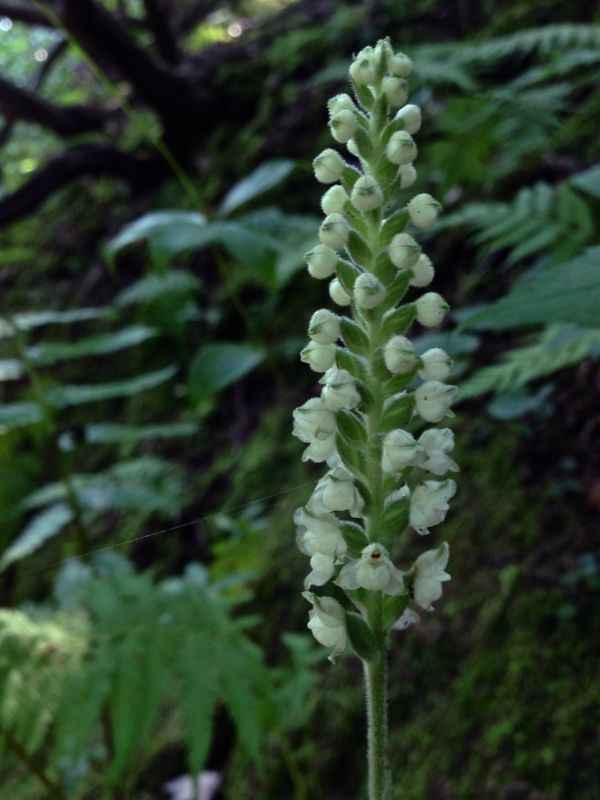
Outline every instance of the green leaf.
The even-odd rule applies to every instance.
[[[600,165],[595,165],[589,169],[578,173],[571,177],[569,181],[572,185],[584,192],[596,198],[600,198]]]
[[[404,497],[400,499],[393,501],[386,505],[379,523],[378,528],[377,535],[383,539],[387,537],[397,537],[406,529],[409,520],[410,506],[410,501],[408,497]]]
[[[336,350],[335,356],[336,364],[339,369],[345,369],[356,379],[364,381],[367,376],[366,367],[361,357],[355,355],[347,349],[339,347]]]
[[[387,293],[383,304],[384,308],[390,308],[395,306],[404,296],[408,288],[411,277],[411,273],[407,272],[398,272],[394,278],[391,284],[386,287],[386,291]]]
[[[341,317],[340,321],[342,338],[347,347],[353,352],[360,355],[367,355],[370,349],[370,345],[368,337],[357,323],[348,317]]]
[[[390,627],[399,619],[409,602],[409,595],[397,595],[393,596],[387,595],[383,595],[383,616],[384,628],[386,629]]]
[[[342,286],[347,293],[351,295],[354,287],[355,281],[361,273],[352,263],[341,258],[339,258],[337,263],[336,270],[337,276]]]
[[[337,432],[335,437],[336,443],[336,448],[340,457],[345,465],[351,472],[356,473],[361,476],[366,476],[366,460],[363,452],[350,444]]]
[[[371,252],[366,242],[355,230],[351,229],[349,235],[347,246],[346,246],[349,253],[353,260],[358,264],[365,266],[369,264],[371,260]]]
[[[157,332],[152,328],[141,324],[131,326],[114,332],[83,339],[76,342],[51,342],[28,348],[28,356],[36,366],[45,366],[69,359],[93,355],[105,355],[140,344],[156,336]]]
[[[345,409],[342,409],[336,412],[336,422],[338,430],[343,437],[351,444],[360,445],[365,445],[367,441],[367,432],[364,424],[357,414]]]
[[[195,435],[199,429],[198,423],[190,421],[139,426],[113,423],[99,423],[86,426],[85,433],[85,441],[92,444],[123,444],[143,442],[155,439],[167,439]]]
[[[5,359],[0,361],[0,382],[15,380],[17,380],[21,378],[24,372],[22,363],[17,359]]]
[[[255,347],[249,345],[233,343],[216,343],[203,346],[195,355],[190,366],[188,381],[190,396],[193,402],[197,403],[215,394],[240,379],[254,369],[264,358],[264,352]]]
[[[11,564],[33,553],[49,540],[61,532],[66,525],[73,520],[73,513],[67,505],[61,502],[51,506],[34,517],[17,538],[4,553],[0,562],[0,570],[4,570]]]
[[[405,428],[412,415],[414,404],[414,397],[410,394],[405,395],[395,395],[385,401],[383,413],[381,421],[381,430],[385,432],[399,428]]]
[[[391,336],[404,334],[416,316],[416,309],[414,304],[406,304],[386,313],[383,318],[382,334],[385,339],[389,339]]]
[[[178,368],[172,365],[162,369],[121,381],[101,384],[83,385],[68,385],[55,387],[47,391],[46,396],[49,403],[57,408],[61,408],[93,402],[97,402],[124,397],[131,397],[153,388],[167,381],[175,375]]]
[[[268,191],[286,179],[294,168],[294,162],[286,159],[275,159],[262,164],[249,175],[233,186],[222,202],[220,209],[221,215],[227,215],[262,194]]]
[[[382,226],[379,237],[381,244],[388,245],[395,235],[403,231],[408,223],[409,219],[408,211],[404,209],[401,209],[396,211],[386,219]]]
[[[168,295],[175,296],[179,295],[190,296],[199,289],[200,283],[197,278],[188,272],[171,268],[163,273],[151,273],[136,281],[116,296],[115,303],[119,306],[124,306],[149,303]]]
[[[397,394],[405,390],[415,377],[420,367],[418,363],[408,372],[399,375],[395,375],[384,382],[383,385],[384,395],[389,397],[389,396]]]
[[[207,221],[204,215],[197,212],[178,210],[148,213],[128,224],[106,245],[104,253],[109,263],[113,263],[120,252],[129,246],[146,241],[159,261],[166,263],[173,255],[199,247],[207,237]]]
[[[207,758],[212,738],[213,712],[216,689],[217,666],[214,662],[214,654],[211,640],[205,635],[194,632],[185,639],[182,648],[182,655],[178,669],[181,684],[180,695],[180,704],[187,746],[187,759],[191,774],[195,775],[200,772]]]
[[[341,533],[349,549],[351,556],[358,557],[362,551],[369,543],[369,541],[364,530],[359,524],[348,521],[341,521]]]
[[[105,308],[83,308],[64,311],[23,312],[13,315],[9,318],[0,318],[0,337],[13,335],[13,325],[19,330],[25,331],[52,324],[68,325],[79,322],[94,320],[107,315],[111,312],[110,306]]]
[[[364,660],[369,661],[375,657],[378,652],[378,648],[376,640],[369,626],[361,616],[352,612],[346,612],[346,629],[350,643],[357,655]]]
[[[360,154],[364,159],[369,160],[373,155],[373,146],[368,133],[360,126],[357,129],[353,138]]]
[[[37,403],[20,402],[4,405],[0,405],[0,435],[8,430],[38,423],[43,420],[43,410]]]

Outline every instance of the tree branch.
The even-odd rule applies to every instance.
[[[165,4],[165,0],[143,0],[145,9],[148,28],[152,32],[156,46],[162,57],[169,63],[179,63],[181,56],[178,44],[171,25],[171,21]]]
[[[0,16],[9,18],[14,21],[21,22],[26,24],[44,27],[53,27],[47,16],[36,8],[28,3],[18,2],[11,3],[2,1],[0,4]]]
[[[136,190],[149,189],[159,177],[160,170],[165,170],[162,160],[156,157],[142,160],[108,145],[97,144],[75,146],[64,151],[41,168],[15,192],[0,198],[0,228],[29,214],[41,205],[50,195],[77,177],[111,175],[124,180]]]

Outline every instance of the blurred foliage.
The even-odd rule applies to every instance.
[[[129,201],[110,179],[63,189],[35,215],[0,233],[4,311],[0,326],[0,544],[2,559],[0,630],[0,781],[7,796],[20,800],[54,797],[155,797],[165,780],[205,764],[225,772],[225,797],[258,800],[361,797],[363,708],[358,664],[348,659],[316,673],[322,654],[304,634],[301,559],[290,558],[292,509],[309,493],[311,479],[289,434],[291,409],[314,389],[296,365],[306,321],[325,294],[302,274],[303,254],[317,238],[318,191],[309,175],[310,158],[326,144],[324,101],[343,86],[349,51],[386,33],[415,59],[414,101],[423,107],[426,124],[418,136],[424,164],[417,188],[438,195],[446,210],[425,244],[456,315],[451,329],[421,336],[418,347],[444,346],[455,360],[464,406],[458,410],[462,497],[445,530],[453,551],[453,581],[440,614],[401,636],[391,653],[393,745],[406,799],[485,798],[536,800],[597,798],[598,630],[599,553],[591,538],[600,482],[597,404],[593,399],[600,349],[598,212],[600,197],[597,136],[600,22],[583,3],[576,20],[571,3],[418,3],[341,4],[326,26],[305,26],[300,12],[252,62],[222,65],[217,79],[245,89],[254,78],[264,85],[252,118],[217,120],[199,164],[185,164],[192,186],[172,180],[151,197]],[[125,103],[123,89],[99,77],[70,46],[57,59],[41,91],[56,103]],[[186,47],[196,52],[241,36],[252,44],[281,3],[246,2],[219,8],[187,34]],[[21,85],[30,85],[56,42],[55,33],[17,24],[0,26],[0,70]],[[2,150],[2,191],[9,192],[61,146],[54,136],[19,122]],[[134,107],[114,136],[129,149],[155,140],[153,114]],[[129,15],[141,15],[141,3],[125,2]],[[152,47],[147,31],[138,40]]]

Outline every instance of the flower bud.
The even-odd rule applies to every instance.
[[[336,559],[343,558],[347,550],[347,545],[342,535],[340,525],[334,514],[315,515],[306,508],[297,508],[294,514],[294,522],[297,526],[297,543],[302,552],[311,556],[317,553],[332,556]]]
[[[316,341],[312,341],[300,352],[300,358],[302,362],[308,364],[313,371],[320,373],[326,372],[335,362],[336,347],[332,344],[320,344]]]
[[[450,479],[443,481],[424,481],[413,490],[410,502],[410,524],[418,534],[425,535],[429,533],[429,528],[440,523],[444,520],[449,507],[449,500],[456,494],[456,484],[454,480]]]
[[[348,195],[344,188],[340,185],[334,185],[324,193],[321,199],[321,207],[325,216],[334,213],[342,213],[349,199]]]
[[[360,154],[355,140],[352,137],[346,144],[347,150],[353,155],[358,158]]]
[[[406,608],[401,615],[397,621],[392,625],[391,630],[403,630],[407,629],[411,625],[419,621],[419,616],[414,610],[410,608]]]
[[[397,112],[394,119],[397,120],[402,120],[404,126],[404,130],[411,134],[417,133],[420,129],[422,122],[422,117],[420,108],[413,104],[407,104]]]
[[[329,657],[331,661],[346,649],[348,642],[344,609],[338,601],[329,597],[319,597],[309,592],[304,592],[303,596],[314,606],[309,612],[309,621],[307,625],[316,640],[324,646],[333,648]]]
[[[320,182],[325,184],[334,183],[340,179],[346,166],[345,162],[338,152],[328,147],[320,153],[313,161],[313,168],[316,179]]]
[[[380,207],[383,202],[383,193],[377,181],[374,177],[368,175],[364,175],[357,180],[351,192],[351,202],[358,211],[365,212]]]
[[[392,56],[388,61],[388,68],[392,75],[403,78],[407,77],[412,71],[412,61],[404,54],[399,52]]]
[[[434,224],[438,216],[441,205],[429,194],[424,193],[416,195],[407,205],[411,223],[420,228],[426,228]]]
[[[356,111],[356,107],[351,97],[345,93],[340,93],[329,99],[327,105],[330,117],[334,117],[338,113],[344,110],[354,112]]]
[[[364,502],[353,481],[352,474],[342,466],[338,466],[328,472],[318,483],[309,502],[309,510],[317,509],[323,507],[330,511],[348,511],[350,515],[355,517],[360,515]]]
[[[408,97],[408,85],[406,81],[401,78],[393,76],[386,76],[382,83],[382,90],[389,104],[394,107],[399,107],[405,104]]]
[[[439,548],[422,553],[415,561],[412,571],[412,592],[415,602],[425,610],[432,610],[432,603],[440,598],[442,594],[442,583],[451,580],[451,576],[445,571],[449,557],[449,548],[447,543],[443,543]]]
[[[366,47],[358,53],[349,69],[350,76],[356,85],[360,86],[374,84],[376,80],[376,60],[374,51],[372,47]]]
[[[388,250],[390,259],[395,266],[399,269],[407,269],[413,266],[417,262],[422,251],[421,246],[417,243],[413,237],[405,233],[401,233],[394,236],[391,241]]]
[[[358,126],[358,122],[354,111],[343,109],[335,114],[331,119],[329,124],[332,136],[338,142],[345,143],[352,138]]]
[[[405,131],[397,131],[391,136],[386,148],[386,155],[390,162],[399,165],[405,165],[414,161],[417,156],[417,147],[411,135]]]
[[[435,292],[428,292],[415,301],[416,314],[416,318],[424,327],[436,327],[440,325],[449,309],[448,305],[442,296]]]
[[[326,407],[335,411],[339,410],[343,408],[350,409],[357,407],[360,403],[361,399],[360,395],[356,387],[356,380],[347,370],[331,367],[320,381],[324,384],[322,392],[322,399]]]
[[[352,298],[346,291],[341,284],[339,280],[336,278],[329,283],[329,294],[331,298],[337,305],[344,306],[348,306],[352,303]]]
[[[309,443],[318,438],[327,437],[336,433],[336,424],[335,415],[333,411],[325,406],[321,398],[311,398],[293,411],[293,420],[294,422],[293,433],[301,442]]]
[[[349,232],[349,225],[345,217],[338,213],[333,213],[326,216],[319,229],[319,236],[321,243],[333,248],[338,249],[344,247],[348,240]]]
[[[434,380],[432,381],[427,381],[415,390],[414,394],[415,406],[417,412],[423,419],[433,423],[439,422],[447,416],[450,408],[457,396],[458,392],[457,387]]]
[[[453,362],[446,352],[440,348],[431,348],[421,355],[423,365],[418,374],[424,381],[433,380],[443,381],[447,379],[451,373]]]
[[[314,248],[305,255],[309,274],[316,279],[326,279],[335,273],[338,257],[337,253],[331,248],[322,244],[317,244]]]
[[[421,434],[418,441],[419,445],[418,462],[419,467],[440,476],[445,474],[449,471],[456,472],[460,470],[454,460],[447,455],[454,448],[454,436],[452,431],[447,428],[442,429],[433,429],[427,430]]]
[[[402,469],[415,464],[417,453],[419,448],[417,442],[409,432],[401,429],[396,429],[388,433],[383,440],[381,465],[383,472],[394,475]]]
[[[360,308],[367,309],[371,309],[377,306],[385,299],[386,293],[385,289],[376,276],[368,272],[363,272],[357,279],[355,283],[353,293],[355,301]]]
[[[398,171],[398,177],[401,189],[408,188],[414,184],[417,174],[415,167],[411,164],[401,165]]]
[[[402,374],[411,370],[418,361],[418,357],[412,344],[405,336],[397,335],[388,340],[383,349],[384,361],[386,368],[393,374]]]
[[[349,590],[361,588],[371,591],[381,591],[389,595],[400,595],[406,593],[401,571],[394,566],[389,558],[389,553],[383,545],[376,543],[372,543],[363,549],[360,559],[351,561],[343,567],[335,583],[344,589]]]
[[[315,341],[321,344],[332,344],[341,337],[340,322],[340,318],[334,313],[327,309],[320,309],[314,312],[309,323],[308,334]]]
[[[423,288],[429,285],[435,276],[435,270],[431,261],[425,254],[421,254],[416,262],[411,269],[412,277],[408,285],[419,288]]]

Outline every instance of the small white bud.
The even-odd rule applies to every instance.
[[[419,445],[418,464],[419,467],[440,476],[445,474],[449,471],[455,472],[459,471],[458,465],[447,455],[454,448],[454,436],[452,431],[448,428],[438,429],[428,429],[422,433],[418,441]]]
[[[440,325],[449,309],[449,306],[441,295],[435,292],[428,292],[415,301],[416,314],[416,318],[424,327],[436,327]]]
[[[360,404],[361,398],[356,386],[356,380],[347,370],[331,367],[320,381],[324,384],[322,392],[322,399],[325,406],[334,411],[344,408],[349,409],[355,408]]]
[[[344,306],[348,306],[352,303],[352,298],[343,287],[339,280],[336,278],[329,283],[329,294],[331,298],[337,305]]]
[[[342,466],[337,466],[320,479],[315,488],[308,505],[309,510],[314,513],[313,509],[323,507],[331,511],[348,511],[351,516],[359,516],[363,506],[364,502],[354,483],[352,474]]]
[[[411,286],[421,288],[428,286],[432,281],[435,275],[435,270],[431,261],[425,254],[421,254],[416,262],[411,269],[412,273],[412,277],[408,284]]]
[[[380,207],[383,202],[383,193],[377,181],[374,177],[367,175],[363,175],[355,183],[351,193],[351,202],[358,211],[365,212]]]
[[[431,348],[421,355],[421,359],[423,363],[423,367],[418,372],[419,376],[425,381],[432,380],[445,381],[449,376],[451,372],[453,364],[452,360],[444,350],[440,348]]]
[[[410,502],[410,525],[421,535],[429,534],[429,528],[440,523],[444,520],[449,507],[449,500],[456,494],[456,482],[451,479],[443,481],[424,481],[413,490]]]
[[[411,235],[405,233],[401,233],[394,236],[391,241],[388,250],[390,259],[395,266],[399,269],[407,269],[413,266],[417,262],[422,251],[421,247]]]
[[[331,119],[329,124],[332,136],[338,143],[345,143],[352,138],[358,126],[358,122],[355,113],[347,109],[343,109],[335,114]]]
[[[340,185],[334,185],[327,190],[321,199],[321,207],[325,216],[334,213],[342,213],[349,199],[348,195],[344,188]]]
[[[336,559],[342,558],[346,554],[347,545],[342,535],[339,522],[334,514],[320,515],[313,514],[306,508],[297,508],[292,519],[297,526],[297,542],[301,552],[311,556],[317,553],[332,556]]]
[[[308,334],[315,341],[321,344],[332,344],[341,337],[340,322],[340,318],[334,313],[327,309],[319,309],[313,313],[309,323]]]
[[[411,134],[415,134],[421,129],[422,119],[421,109],[417,106],[413,104],[407,104],[397,112],[394,119],[397,120],[402,120],[404,126],[404,130]]]
[[[387,368],[392,374],[402,374],[411,370],[417,362],[418,357],[410,340],[403,336],[397,335],[388,340],[383,349],[384,361]]]
[[[436,423],[444,419],[448,414],[450,408],[457,396],[459,389],[455,386],[446,384],[436,380],[432,380],[424,383],[414,391],[415,408],[418,414],[424,419],[429,422]]]
[[[384,438],[382,448],[382,454],[381,467],[384,472],[389,474],[394,475],[402,469],[415,464],[419,447],[417,442],[413,436],[407,431],[401,429],[397,429],[389,432]]]
[[[300,352],[300,358],[302,362],[308,364],[313,371],[320,373],[326,372],[335,362],[336,347],[332,344],[320,344],[316,341],[312,341]]]
[[[409,202],[407,206],[411,222],[417,227],[422,228],[426,228],[434,224],[437,219],[441,206],[430,194],[423,193],[417,195]]]
[[[322,243],[332,248],[337,249],[344,247],[348,240],[349,234],[349,225],[347,219],[341,214],[337,213],[333,213],[326,216],[319,229],[319,238]]]
[[[309,592],[304,592],[303,596],[314,606],[309,612],[309,621],[307,625],[317,642],[328,648],[333,648],[329,658],[332,661],[346,649],[348,642],[344,609],[336,599],[328,597],[319,597]]]
[[[411,135],[405,131],[397,131],[391,136],[386,148],[386,155],[390,162],[399,165],[405,165],[414,161],[417,156],[417,147]]]
[[[340,179],[346,166],[345,162],[338,152],[328,147],[320,153],[313,161],[313,168],[316,179],[320,182],[325,184],[334,183]]]
[[[412,61],[404,54],[399,52],[392,56],[388,61],[388,68],[392,75],[403,78],[407,77],[412,71]]]
[[[385,289],[376,276],[368,272],[363,272],[357,279],[355,283],[353,293],[355,301],[360,308],[367,309],[371,309],[377,306],[385,299],[386,293]]]
[[[432,603],[440,598],[442,594],[442,583],[451,580],[451,576],[445,571],[449,557],[449,548],[447,543],[443,543],[439,548],[422,553],[416,560],[413,567],[412,591],[415,602],[425,610],[432,610]]]
[[[400,189],[408,188],[414,184],[417,174],[416,170],[413,164],[406,164],[401,166],[398,171],[398,176],[400,183]]]
[[[309,273],[313,278],[320,279],[326,279],[335,273],[338,257],[337,253],[331,248],[323,244],[317,244],[314,248],[305,255]]]
[[[350,139],[346,144],[347,150],[353,155],[358,158],[360,154],[359,153],[358,147],[354,139]]]
[[[329,99],[327,106],[330,117],[332,117],[336,114],[344,110],[348,110],[352,112],[356,112],[356,107],[351,97],[345,93],[340,93]]]
[[[350,77],[357,86],[374,84],[376,80],[376,60],[375,53],[372,47],[366,47],[358,53],[349,69]]]
[[[396,107],[404,106],[408,97],[408,84],[404,79],[393,76],[386,76],[382,83],[382,90],[391,106]]]
[[[311,398],[293,411],[293,435],[305,443],[310,443],[317,439],[327,438],[335,433],[337,429],[334,411],[325,407],[321,398]]]

